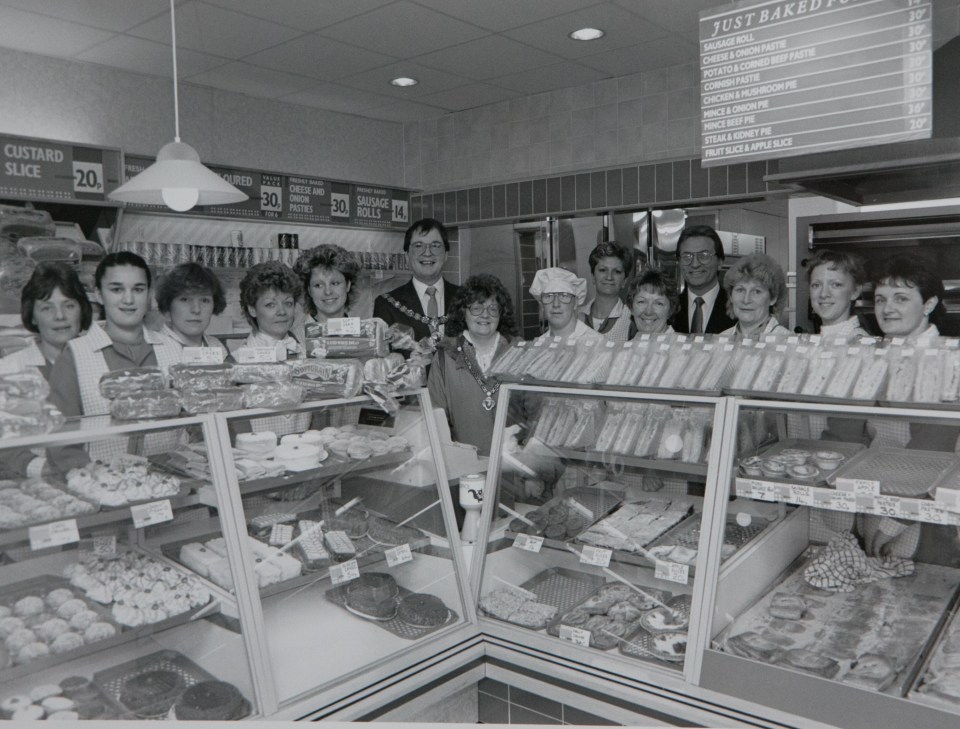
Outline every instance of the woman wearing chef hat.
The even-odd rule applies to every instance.
[[[561,337],[566,340],[603,341],[603,336],[578,319],[578,309],[583,306],[586,298],[587,286],[586,280],[562,268],[552,267],[537,271],[529,291],[532,297],[540,303],[544,317],[548,324],[548,330],[539,339],[550,337]]]

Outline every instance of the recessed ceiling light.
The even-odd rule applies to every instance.
[[[399,77],[391,80],[391,84],[395,86],[402,87],[409,87],[418,84],[418,82],[416,79],[408,77]]]
[[[573,31],[569,35],[572,39],[580,41],[589,41],[599,39],[605,35],[605,31],[597,28],[586,27]]]

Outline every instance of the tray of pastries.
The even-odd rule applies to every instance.
[[[576,540],[582,543],[626,553],[636,553],[684,520],[693,510],[693,503],[685,499],[672,499],[651,497],[623,503],[618,509],[579,535]]]
[[[526,520],[514,518],[507,527],[507,536],[523,533],[543,536],[548,542],[561,543],[575,538],[594,523],[608,514],[622,503],[624,487],[614,482],[603,482],[593,486],[573,488],[551,499],[537,509],[523,515]]]
[[[740,457],[737,475],[748,478],[759,478],[789,483],[826,484],[828,478],[865,448],[862,444],[804,439],[785,439],[766,448],[758,454]]]
[[[63,679],[57,683],[38,683],[23,693],[0,695],[0,718],[17,721],[44,719],[53,720],[107,720],[133,718],[124,708],[93,683],[91,679],[84,676],[74,675]]]
[[[479,608],[484,614],[510,623],[537,630],[545,628],[554,618],[558,612],[567,610],[595,591],[604,582],[604,578],[575,570],[553,567],[539,572],[515,589],[511,584],[505,583],[485,593],[480,599]]]

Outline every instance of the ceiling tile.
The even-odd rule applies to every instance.
[[[193,0],[189,0],[176,8],[177,46],[233,59],[237,59],[294,38],[302,33],[295,30]],[[128,32],[132,35],[170,44],[170,18],[168,13],[135,27]]]
[[[351,113],[357,113],[369,108],[382,106],[392,103],[393,99],[364,91],[331,83],[322,83],[306,89],[279,97],[282,101],[336,111]]]
[[[75,56],[77,60],[110,66],[133,72],[166,77],[172,77],[172,61],[170,45],[124,35],[117,35],[109,40]],[[178,76],[183,78],[206,71],[227,63],[225,59],[185,49],[178,49],[177,58]]]
[[[455,111],[477,107],[505,100],[517,96],[517,92],[483,83],[476,83],[417,98],[418,102],[429,104]]]
[[[414,98],[449,89],[472,81],[463,77],[408,62],[400,62],[387,66],[381,67],[341,79],[341,84],[376,93],[387,95],[393,98]],[[411,87],[395,87],[390,84],[391,79],[403,76],[416,78],[419,83]]]
[[[559,88],[576,86],[605,78],[607,74],[573,62],[565,62],[557,65],[515,73],[490,80],[491,83],[528,94],[534,94]]]
[[[5,7],[0,7],[0,47],[8,48],[36,53],[42,48],[45,55],[60,57],[70,57],[112,37],[110,32],[72,23],[55,18]],[[51,39],[56,39],[56,43],[51,43]]]
[[[563,60],[557,56],[498,35],[492,35],[418,57],[414,60],[423,65],[441,69],[467,77],[481,80],[532,68],[554,64]]]
[[[407,100],[400,100],[382,107],[365,110],[363,115],[368,117],[400,122],[408,122],[436,118],[445,114],[446,110],[438,107],[421,104]]]
[[[240,62],[232,62],[216,68],[191,76],[188,82],[241,93],[260,98],[275,98],[301,90],[310,86],[315,82],[311,79],[253,66]]]
[[[71,0],[67,3],[62,0],[2,0],[0,4],[102,29],[122,32],[169,10],[169,0]]]
[[[486,32],[476,27],[421,6],[413,4],[405,0],[395,3],[324,29],[320,33],[344,42],[400,58],[408,58],[430,52],[461,43],[486,35]]]
[[[683,63],[696,56],[698,46],[677,35],[673,35],[630,46],[612,50],[578,59],[579,63],[604,72],[611,76],[623,76],[633,74],[641,70],[659,68]]]
[[[454,17],[494,31],[501,31],[542,20],[560,14],[577,10],[587,4],[593,4],[599,0],[585,3],[584,0],[535,0],[415,0],[418,4],[427,6]],[[709,0],[715,4],[717,0]]]
[[[699,23],[699,14],[706,10],[716,9],[722,3],[717,0],[683,0],[679,2],[675,0],[613,0],[616,4],[629,11],[645,18],[663,28],[673,31],[688,30],[697,28]]]
[[[262,0],[204,0],[208,3],[283,25],[306,32],[326,27],[385,5],[394,0],[284,0],[269,2]]]
[[[604,51],[635,44],[639,39],[650,40],[666,35],[666,31],[610,2],[601,4],[504,32],[506,36],[569,59],[574,59]],[[607,34],[598,40],[585,42],[569,39],[569,32],[587,26],[601,28]]]
[[[255,65],[304,75],[323,80],[334,80],[373,68],[396,62],[395,58],[361,48],[346,45],[335,40],[312,33],[245,57],[244,61]]]

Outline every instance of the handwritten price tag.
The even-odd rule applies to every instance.
[[[659,560],[655,561],[655,578],[663,580],[686,585],[689,580],[689,565]]]
[[[884,495],[874,496],[874,508],[872,513],[880,516],[891,517],[896,517],[900,512],[900,497]]]
[[[518,534],[514,541],[513,546],[519,549],[535,553],[539,553],[542,547],[544,541],[544,537],[525,534]]]
[[[857,504],[855,495],[846,493],[836,492],[831,495],[828,508],[836,511],[847,512],[856,512],[856,508]]]
[[[751,488],[751,498],[766,501],[776,501],[777,484],[769,482],[758,481],[754,481]]]
[[[29,542],[32,550],[37,550],[79,542],[79,534],[76,519],[71,519],[35,526],[28,529]]]
[[[352,581],[356,579],[360,576],[358,564],[356,558],[346,562],[330,566],[330,575],[332,584],[337,585]]]
[[[412,553],[409,544],[404,544],[385,550],[384,554],[389,567],[395,567],[407,562],[413,561]]]
[[[585,545],[582,550],[580,556],[580,563],[600,567],[608,567],[612,556],[612,550],[589,545]]]
[[[196,364],[200,365],[219,364],[223,363],[225,353],[223,349],[218,347],[184,347],[182,350],[183,364]]]
[[[577,645],[585,647],[589,647],[591,634],[590,631],[579,628],[563,625],[561,624],[559,628],[559,638]]]
[[[876,496],[880,495],[880,482],[875,480],[838,477],[836,480],[836,486],[838,491],[850,493],[857,495],[871,495]]]
[[[947,512],[935,502],[929,501],[919,501],[919,519],[925,522],[937,524],[945,524],[947,521]]]
[[[130,509],[133,522],[135,528],[141,528],[168,521],[174,519],[170,500],[164,500],[131,506]]]
[[[812,487],[808,485],[796,484],[789,485],[790,494],[789,499],[791,503],[804,506],[812,506],[814,501]]]
[[[116,554],[116,536],[113,535],[93,536],[93,554],[99,557],[114,557]]]

